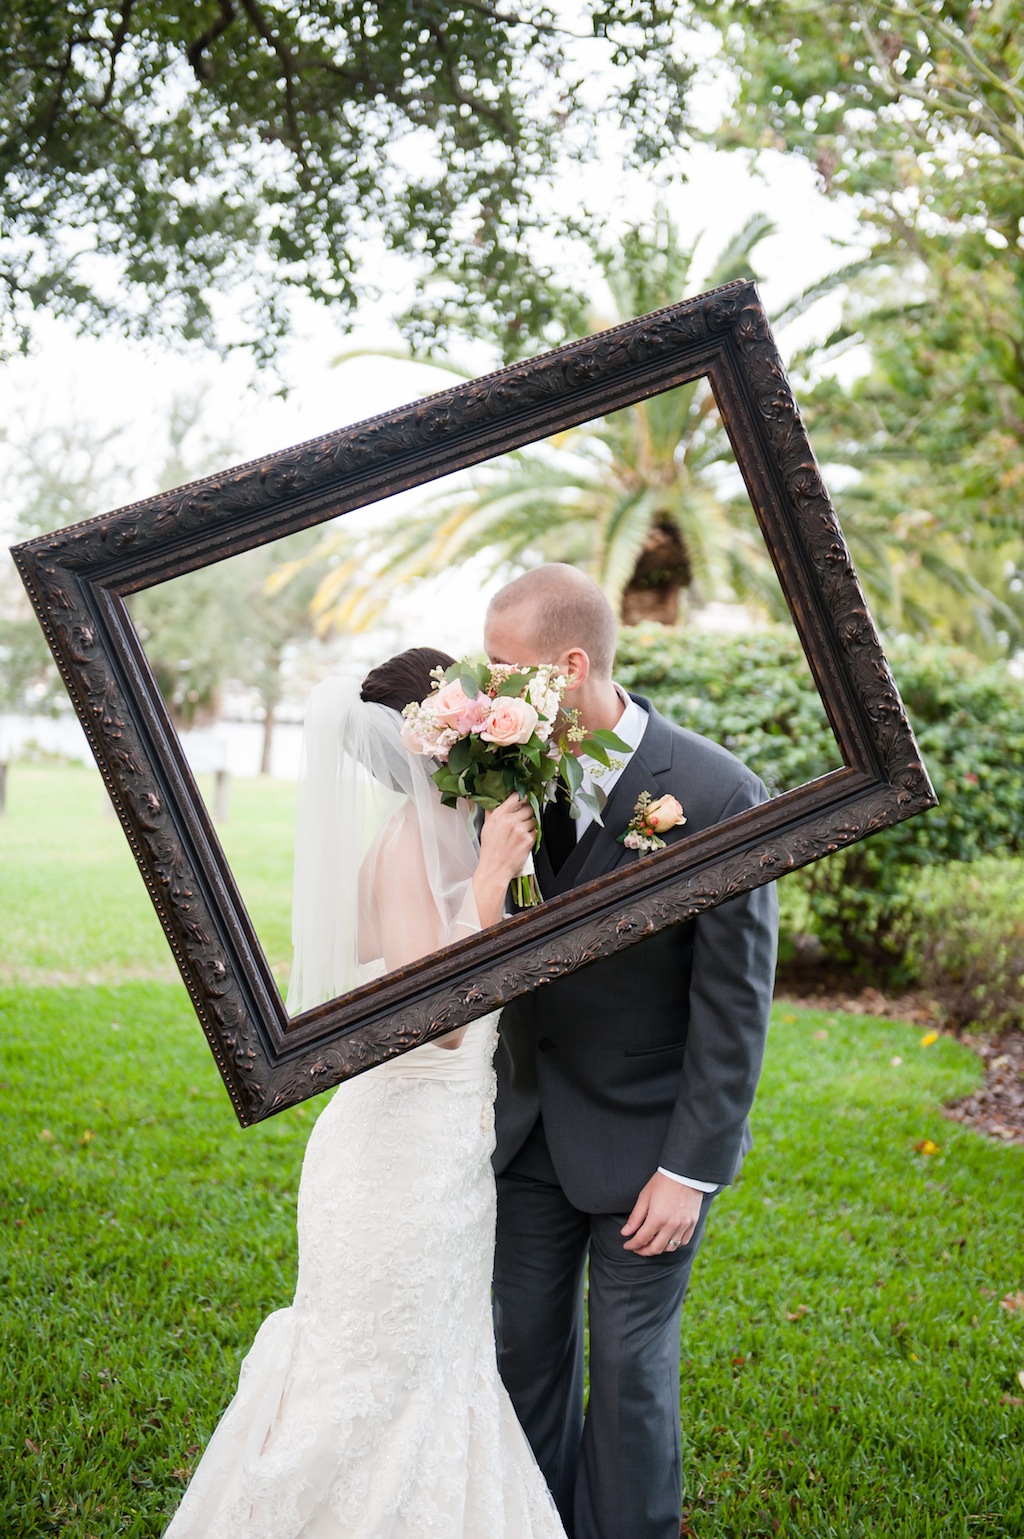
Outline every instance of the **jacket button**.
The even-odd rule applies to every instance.
[[[554,1049],[557,1045],[550,1039],[545,1037],[540,1039],[537,1044],[540,1051],[546,1052]]]

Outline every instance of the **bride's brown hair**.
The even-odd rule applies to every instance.
[[[430,693],[432,684],[431,671],[438,667],[446,669],[456,660],[450,655],[433,648],[418,647],[407,650],[387,660],[370,671],[361,684],[360,696],[363,701],[383,704],[400,713],[409,702],[423,700]]]

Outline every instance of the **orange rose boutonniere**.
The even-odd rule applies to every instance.
[[[649,792],[643,792],[637,800],[633,815],[624,833],[619,836],[619,840],[625,847],[640,853],[649,853],[665,847],[665,840],[659,837],[661,833],[686,823],[682,805],[675,797],[666,794],[654,800]]]

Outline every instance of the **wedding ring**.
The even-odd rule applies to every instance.
[[[677,1249],[681,1243],[681,1241],[677,1239],[673,1239],[668,1242],[668,1249],[673,1251]]]

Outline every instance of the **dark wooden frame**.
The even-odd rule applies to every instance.
[[[933,805],[935,798],[864,600],[754,284],[739,282],[315,440],[18,546],[13,553],[130,843],[241,1123],[246,1126],[491,1009],[514,996]],[[124,604],[127,595],[702,377],[708,377],[840,750],[844,767],[456,945],[290,1021]]]

